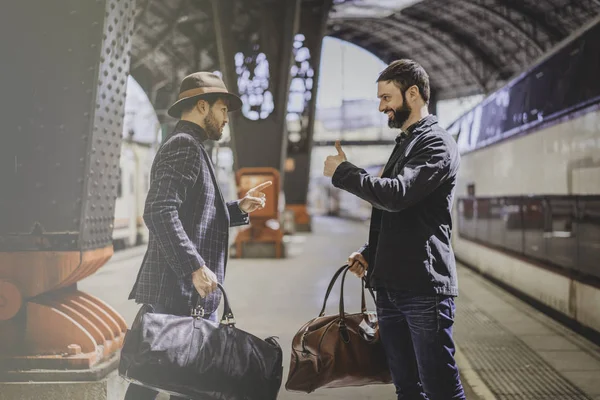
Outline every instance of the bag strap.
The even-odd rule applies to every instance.
[[[220,289],[223,295],[224,303],[224,308],[222,317],[220,323],[224,325],[228,325],[232,327],[235,326],[235,321],[233,313],[231,309],[227,295],[225,290],[223,286],[219,283],[217,283],[218,288]]]
[[[341,283],[340,297],[339,306],[339,314],[342,324],[344,323],[345,319],[344,293],[345,280],[347,272],[349,271],[349,267],[343,271]],[[361,311],[364,315],[367,312],[365,294],[365,280],[361,278]],[[375,297],[373,292],[371,288],[368,289],[375,303]]]
[[[325,315],[325,311],[328,298],[332,290],[335,283],[339,277],[342,272],[346,269],[350,267],[347,264],[338,269],[332,278],[327,289],[323,302],[322,308],[320,314],[319,312],[319,317],[323,317]]]

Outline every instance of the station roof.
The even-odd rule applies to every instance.
[[[387,63],[399,58],[411,58],[420,63],[429,73],[432,87],[437,91],[438,99],[453,98],[469,95],[487,93],[501,86],[512,77],[520,73],[559,42],[600,14],[600,0],[425,0],[421,1],[403,0],[349,0],[336,2],[330,16],[328,25],[329,35],[351,42],[370,51]]]
[[[524,70],[554,46],[600,14],[600,0],[334,0],[327,26],[327,35],[353,43],[369,51],[387,63],[399,58],[411,58],[422,64],[429,74],[432,88],[440,100],[476,94],[486,94],[496,89]],[[212,13],[210,0],[176,0],[167,2],[155,0],[137,0],[138,11],[132,50],[131,72],[150,96],[157,109],[166,108],[168,100],[162,100],[161,91],[172,94],[181,78],[193,70],[218,70],[218,63]],[[236,4],[251,13],[251,0],[236,0]],[[302,0],[313,4],[323,0]],[[275,0],[252,0],[263,2]]]

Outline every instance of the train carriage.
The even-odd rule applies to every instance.
[[[456,135],[462,159],[458,183],[454,218],[458,228],[453,239],[453,246],[459,259],[532,300],[585,327],[600,333],[600,190],[600,81],[597,76],[600,69],[600,19],[571,37],[531,68],[488,97],[480,104],[453,123],[448,130]]]

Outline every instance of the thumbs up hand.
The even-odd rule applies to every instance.
[[[338,140],[335,145],[337,151],[337,155],[332,155],[327,157],[325,161],[324,172],[325,177],[332,177],[335,172],[337,168],[342,162],[347,161],[346,156],[341,147],[340,141]]]

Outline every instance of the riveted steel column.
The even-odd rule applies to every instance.
[[[101,267],[112,256],[112,235],[115,201],[119,179],[119,162],[126,87],[136,0],[102,0],[79,2],[67,0],[41,1],[22,0],[3,7],[3,28],[11,34],[1,34],[3,66],[0,82],[3,100],[0,110],[2,141],[0,148],[0,285],[11,288],[11,295],[0,303],[0,364],[20,370],[32,368],[89,368],[117,352],[126,329],[125,321],[103,302],[75,289],[75,284]],[[75,296],[83,296],[90,306],[75,313],[66,305]],[[92,329],[96,317],[112,329],[110,338],[104,338]],[[86,320],[89,324],[76,324],[77,319]],[[65,353],[64,357],[47,356]],[[104,354],[97,349],[104,345]]]
[[[14,36],[1,36],[0,41],[9,42],[13,50],[3,55],[5,71],[0,76],[6,102],[0,109],[4,142],[0,149],[0,157],[3,161],[0,177],[4,203],[0,210],[0,251],[52,250],[87,250],[110,245],[114,205],[119,177],[119,159],[131,33],[135,5],[134,0],[77,2],[65,0],[46,2],[26,0],[12,3],[6,12],[13,13]]]
[[[286,168],[286,178],[284,182],[284,188],[286,199],[286,207],[295,213],[296,229],[300,231],[311,231],[310,215],[307,210],[307,199],[309,183],[311,157],[318,87],[321,53],[328,15],[333,1],[319,2],[306,2],[302,4],[299,34],[296,52],[297,56],[296,65],[292,72],[292,96],[295,90],[304,87],[305,104],[301,109],[290,97],[290,103],[288,123],[288,138]],[[308,61],[309,73],[302,73]],[[305,61],[306,49],[311,57]]]

